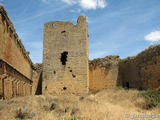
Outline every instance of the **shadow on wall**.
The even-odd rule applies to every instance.
[[[41,71],[40,76],[38,82],[37,88],[35,94],[36,95],[41,95],[42,93],[42,73]]]
[[[135,88],[140,90],[145,89],[144,84],[144,82],[142,76],[140,74],[141,71],[140,71],[142,63],[138,63],[138,60],[137,59],[133,57],[133,58],[122,59],[119,63],[119,71],[117,85],[127,89],[131,88]]]

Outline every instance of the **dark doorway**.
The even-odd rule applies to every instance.
[[[62,65],[66,65],[68,52],[67,51],[63,51],[65,52],[61,53],[61,59]]]
[[[129,82],[126,82],[126,88],[130,89],[129,88]]]
[[[42,73],[41,71],[40,76],[37,87],[35,95],[41,95],[42,93]]]

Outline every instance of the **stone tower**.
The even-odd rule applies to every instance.
[[[86,21],[86,17],[84,16],[80,16],[77,21],[77,25],[73,25],[71,22],[55,21],[45,23],[44,28],[43,59],[43,94],[78,94],[87,93],[88,91],[89,70],[88,69],[88,25]]]

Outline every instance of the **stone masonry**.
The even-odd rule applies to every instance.
[[[7,99],[17,96],[21,96],[30,95],[32,94],[32,80],[29,79],[22,74],[10,65],[4,61],[0,59],[0,98]]]
[[[89,73],[89,87],[90,91],[96,91],[101,90],[107,88],[113,88],[117,86],[121,86],[127,88],[132,88],[142,90],[151,89],[156,90],[160,90],[160,45],[153,45],[148,48],[137,55],[132,57],[124,58],[126,59],[121,59],[117,56],[108,56],[104,58],[92,60],[89,65],[90,70]]]
[[[97,91],[108,88],[113,88],[117,86],[120,86],[128,88],[145,89],[153,89],[160,90],[160,45],[154,45],[143,51],[136,56],[130,57],[124,59],[120,59],[119,56],[108,56],[104,58],[99,58],[88,62],[88,25],[86,21],[86,17],[80,16],[77,21],[77,25],[74,25],[70,22],[54,21],[45,23],[44,28],[44,33],[43,64],[33,64],[29,56],[29,52],[26,51],[14,28],[14,27],[2,5],[0,5],[0,98],[8,99],[17,96],[22,96],[34,94],[79,94],[83,94],[89,91]]]
[[[92,91],[96,91],[107,88],[113,88],[117,86],[118,75],[119,67],[119,63],[120,59],[119,56],[108,56],[104,58],[101,58],[95,59],[89,62],[89,90]]]
[[[43,53],[43,86],[43,90],[42,90],[44,94],[60,94],[71,93],[76,94],[87,93],[88,91],[88,82],[89,78],[88,63],[88,25],[86,21],[86,17],[80,16],[77,21],[77,25],[74,25],[70,22],[54,21],[45,23],[44,28],[44,39],[43,46],[44,44]]]
[[[0,47],[0,58],[2,59],[15,68],[19,71],[21,71],[21,73],[30,79],[32,78],[32,63],[29,57],[28,53],[25,49],[15,30],[13,25],[8,16],[7,13],[3,7],[3,6],[0,5]],[[19,63],[22,62],[21,64]]]
[[[39,79],[38,77],[34,77],[33,74],[35,72],[33,68],[33,64],[30,58],[28,53],[25,49],[15,30],[13,25],[8,16],[7,13],[2,5],[0,5],[0,98],[8,99],[17,96],[23,96],[32,94],[32,91],[34,94],[36,90],[34,88],[34,92],[32,89],[32,86],[33,80],[38,81],[35,79]],[[34,85],[36,88],[37,83],[35,82],[34,81]]]
[[[130,88],[134,88],[142,90],[143,89],[155,89],[160,90],[160,45],[153,45],[151,46],[137,55],[133,57],[129,57],[120,61],[119,66],[119,74],[118,85],[120,85],[124,87]]]

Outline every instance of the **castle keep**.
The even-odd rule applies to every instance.
[[[88,69],[88,25],[86,21],[86,17],[80,16],[77,21],[77,25],[74,25],[70,22],[55,21],[51,22],[45,23],[44,28],[43,57],[43,93],[46,94],[56,94],[71,93],[76,94],[87,93],[88,91],[88,82],[89,78]]]

